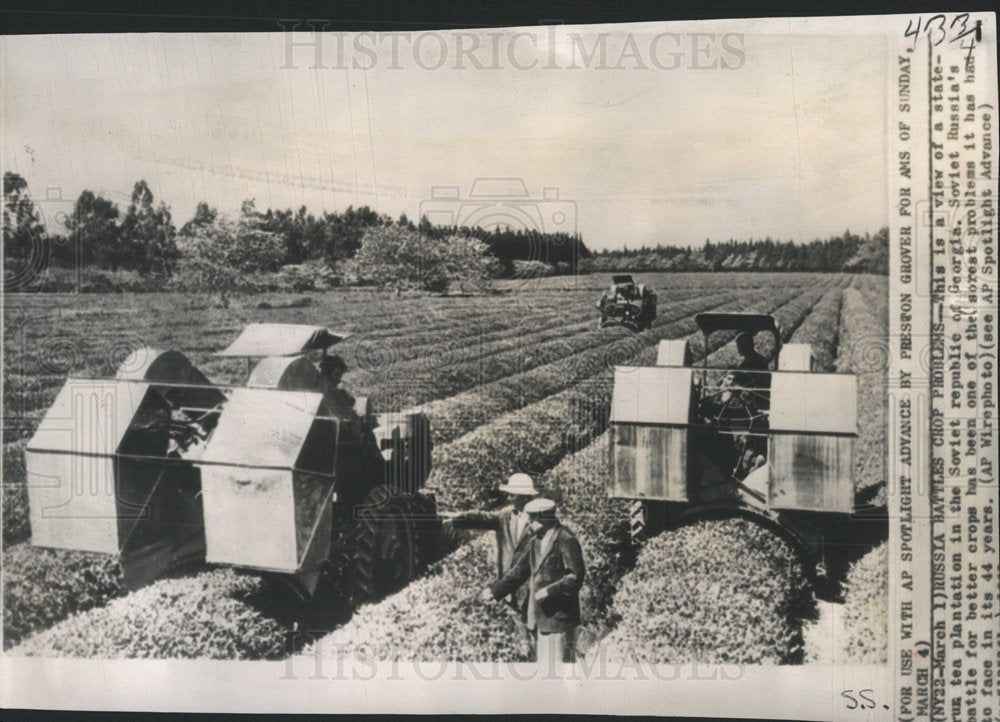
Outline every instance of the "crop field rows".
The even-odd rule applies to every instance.
[[[574,454],[563,439],[545,439],[545,432],[558,425],[567,412],[555,412],[550,419],[540,415],[521,424],[520,444],[508,454],[488,453],[490,439],[501,438],[500,419],[447,446],[447,462],[437,463],[439,498],[444,504],[453,499],[456,507],[475,507],[489,502],[493,493],[491,472],[499,466],[502,471],[552,469],[539,480],[545,491],[559,502],[562,513],[578,531],[589,566],[582,604],[590,625],[584,639],[593,639],[607,632],[610,596],[627,562],[627,504],[607,498],[607,440],[606,435]],[[443,654],[458,660],[493,659],[524,662],[530,652],[512,632],[513,622],[505,607],[488,608],[474,599],[483,584],[482,562],[494,541],[486,534],[433,569],[431,573],[394,597],[357,611],[351,622],[316,644],[341,654],[361,650],[378,658],[439,659]],[[774,294],[769,300],[757,301],[759,311],[773,312],[789,335],[824,291],[821,287],[804,293]],[[587,397],[592,404],[599,399],[605,408],[595,418],[605,418],[610,400],[610,371],[590,380]],[[725,339],[711,352],[713,362],[721,359],[733,346]],[[449,613],[426,616],[419,610],[449,605]],[[478,620],[471,630],[452,621],[472,615]],[[630,361],[634,363],[651,363],[654,356],[646,351]],[[779,620],[785,619],[780,604],[776,609]],[[560,464],[552,464],[555,458],[564,458]],[[694,341],[697,335],[688,333],[689,340]],[[596,435],[604,426],[590,430]]]
[[[465,298],[380,299],[361,292],[316,295],[312,306],[282,309],[279,297],[265,313],[254,307],[182,310],[187,299],[132,295],[137,317],[127,324],[108,312],[105,299],[86,312],[67,305],[49,309],[70,337],[96,324],[109,335],[143,327],[146,342],[183,351],[216,382],[235,383],[242,369],[209,355],[229,343],[246,321],[318,323],[358,334],[336,347],[352,367],[344,383],[357,396],[369,396],[381,412],[417,405],[430,416],[436,446],[430,483],[443,510],[493,505],[496,483],[513,470],[529,470],[560,504],[562,517],[579,532],[588,562],[588,581],[583,591],[584,647],[606,634],[609,647],[638,655],[703,658],[710,642],[681,636],[682,608],[662,610],[663,625],[635,631],[620,592],[635,586],[679,546],[698,550],[698,538],[730,533],[757,545],[781,574],[767,592],[774,603],[754,610],[771,619],[761,637],[738,642],[724,659],[794,661],[803,614],[802,573],[776,539],[759,540],[760,530],[723,527],[688,532],[694,541],[666,534],[644,547],[638,558],[627,543],[627,504],[607,498],[607,419],[614,363],[652,364],[660,338],[688,338],[701,357],[693,314],[709,310],[771,311],[779,319],[785,341],[812,343],[822,371],[838,366],[858,321],[847,312],[850,297],[869,304],[880,287],[869,278],[812,274],[735,274],[731,275],[652,274],[648,282],[659,290],[659,317],[651,330],[636,335],[617,329],[596,330],[595,291],[604,284],[570,284],[564,279],[525,281],[509,295]],[[208,568],[182,579],[164,579],[132,594],[123,589],[112,560],[92,555],[29,547],[23,486],[23,442],[4,436],[4,601],[5,645],[20,654],[281,659],[307,643],[290,631],[297,618],[279,606],[260,578],[230,569]],[[314,644],[348,652],[358,644],[384,658],[526,659],[529,652],[513,631],[513,621],[502,605],[485,605],[474,598],[492,572],[492,535],[481,535],[458,547],[395,596],[357,609]],[[23,382],[14,395],[30,387],[21,436],[26,435],[58,390],[66,372],[48,373],[30,352],[18,356],[5,345],[5,356]],[[725,617],[726,556],[721,553],[717,584],[690,586],[685,604],[720,598],[704,619]],[[96,343],[74,356],[73,373],[107,374],[108,347]],[[45,332],[31,327],[26,311],[19,320],[25,350],[45,341]],[[732,357],[730,336],[707,349],[713,362]],[[670,574],[694,576],[702,566],[671,570]],[[655,632],[658,647],[642,641]]]

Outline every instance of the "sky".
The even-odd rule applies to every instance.
[[[814,23],[793,30],[765,21],[723,21],[710,23],[574,26],[387,35],[326,33],[65,35],[1,37],[2,168],[23,175],[45,218],[57,218],[85,188],[126,207],[133,183],[145,178],[157,200],[169,204],[177,227],[190,218],[200,200],[232,215],[248,197],[261,209],[305,206],[313,214],[366,204],[396,218],[399,214],[579,232],[592,250],[769,236],[806,241],[850,231],[871,233],[886,224],[886,66],[884,38]]]

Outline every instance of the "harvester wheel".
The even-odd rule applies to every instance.
[[[402,588],[412,579],[416,568],[416,543],[410,507],[406,496],[392,494],[383,484],[374,488],[367,496],[359,509],[352,560],[353,598],[355,603],[372,602]]]

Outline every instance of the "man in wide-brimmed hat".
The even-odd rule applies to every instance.
[[[529,522],[528,514],[523,511],[526,504],[538,494],[531,477],[524,473],[515,473],[504,483],[497,488],[507,496],[508,504],[498,510],[484,511],[477,510],[454,513],[442,513],[445,523],[457,528],[474,529],[491,529],[496,533],[498,550],[497,554],[498,576],[503,576],[511,566],[523,549],[527,536],[526,532]],[[522,621],[526,619],[528,594],[527,589],[518,589],[509,595],[508,603],[518,611]]]
[[[483,599],[502,599],[514,590],[527,588],[529,592],[526,620],[527,629],[537,633],[537,660],[547,670],[555,670],[560,664],[575,661],[575,631],[580,622],[579,593],[585,577],[585,567],[581,545],[573,533],[557,519],[555,501],[538,497],[525,505],[525,512],[531,517],[526,553],[519,555],[508,571],[482,593]]]

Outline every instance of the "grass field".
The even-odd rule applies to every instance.
[[[685,627],[682,607],[705,609],[704,599],[716,600],[693,624],[705,626],[728,616],[719,587],[739,560],[718,551],[727,538],[745,540],[779,572],[765,585],[749,579],[742,609],[753,609],[762,631],[731,643],[719,660],[795,662],[801,659],[801,627],[810,606],[803,601],[802,574],[777,538],[731,522],[689,529],[673,540],[667,534],[637,556],[627,543],[627,504],[607,498],[607,411],[614,363],[653,363],[658,339],[695,337],[694,314],[704,311],[761,311],[775,314],[787,340],[812,344],[821,371],[854,372],[859,378],[859,444],[855,474],[858,491],[883,488],[883,372],[875,357],[886,332],[886,278],[823,274],[644,274],[641,280],[658,290],[658,317],[652,328],[638,335],[619,329],[598,330],[595,302],[608,277],[563,277],[499,283],[496,294],[475,296],[392,296],[361,289],[312,294],[268,294],[237,299],[228,309],[214,306],[209,300],[165,293],[9,298],[4,318],[3,561],[5,647],[14,653],[144,657],[275,658],[299,651],[305,642],[291,634],[292,617],[255,576],[223,569],[207,569],[186,578],[161,580],[135,593],[126,592],[108,558],[30,547],[23,463],[23,446],[68,374],[109,376],[130,350],[144,345],[181,350],[216,383],[240,383],[244,362],[213,357],[249,322],[307,323],[352,333],[337,349],[350,366],[343,384],[356,395],[371,398],[378,412],[419,406],[429,414],[436,444],[430,484],[444,510],[494,504],[496,483],[514,470],[530,470],[559,499],[565,520],[578,531],[587,557],[589,578],[583,592],[585,638],[592,644],[606,635],[615,649],[663,662],[705,657],[716,642]],[[326,630],[339,649],[363,643],[387,658],[524,660],[506,613],[472,598],[489,578],[490,535],[469,540],[396,595],[358,609]],[[635,622],[637,600],[617,597],[654,584],[657,573],[676,577],[654,624]],[[854,575],[852,589],[885,583],[869,566]],[[711,584],[682,584],[683,574],[696,576],[716,559]],[[732,357],[731,343],[697,351],[718,363]],[[668,558],[680,548],[690,557],[682,568]]]

